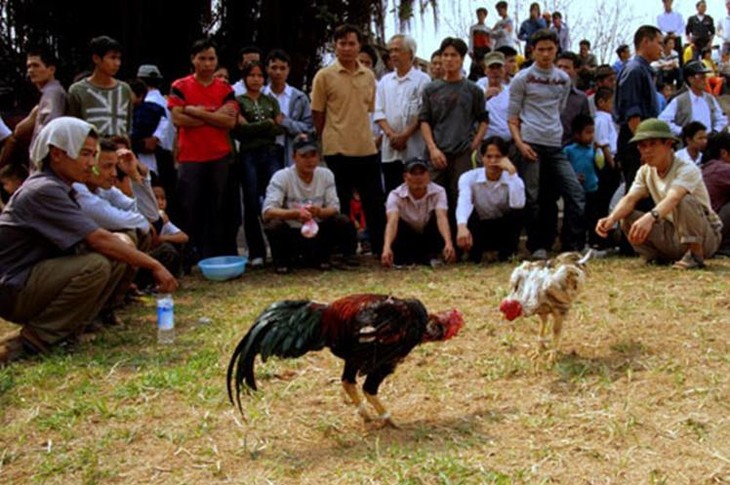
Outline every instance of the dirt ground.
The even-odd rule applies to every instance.
[[[502,321],[496,306],[506,293],[512,265],[468,265],[387,271],[369,265],[355,271],[301,272],[280,278],[266,272],[246,274],[239,280],[217,285],[195,277],[176,297],[177,341],[171,348],[155,345],[153,301],[142,302],[123,314],[126,328],[108,331],[70,355],[63,354],[14,364],[0,371],[0,481],[56,483],[564,483],[608,484],[645,483],[730,483],[730,259],[712,260],[708,271],[688,272],[641,264],[638,260],[617,258],[592,262],[587,283],[566,323],[560,356],[556,366],[534,365],[528,354],[536,346],[537,319]],[[453,341],[418,346],[381,388],[382,397],[401,429],[382,429],[364,425],[352,407],[344,404],[340,384],[341,362],[325,350],[296,360],[257,362],[258,393],[244,399],[245,420],[228,402],[225,392],[225,372],[231,352],[258,312],[275,299],[306,297],[326,301],[354,292],[375,292],[420,298],[431,311],[457,307],[465,314],[466,327]],[[2,323],[0,333],[13,327]]]

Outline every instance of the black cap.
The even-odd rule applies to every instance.
[[[429,170],[430,166],[428,161],[420,158],[411,158],[404,163],[404,172],[411,172],[415,168],[420,167],[426,170]]]
[[[312,151],[312,150],[317,151],[318,149],[317,143],[313,136],[306,134],[302,134],[296,138],[293,144],[293,151],[296,153],[306,153]]]
[[[686,79],[697,74],[713,72],[705,66],[702,62],[698,61],[692,61],[687,63],[686,63],[683,69],[683,74]]]

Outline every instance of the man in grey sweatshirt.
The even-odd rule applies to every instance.
[[[558,49],[558,41],[556,33],[543,28],[530,38],[533,47],[534,65],[518,73],[510,85],[509,126],[516,146],[521,156],[517,166],[525,185],[526,195],[526,206],[527,248],[532,252],[535,259],[544,259],[553,243],[551,237],[556,222],[550,217],[541,217],[541,208],[546,207],[560,195],[565,204],[565,213],[561,238],[562,251],[583,250],[583,217],[585,198],[581,186],[573,169],[562,150],[561,141],[563,128],[560,119],[560,113],[565,106],[572,84],[568,75],[555,67],[553,63]]]

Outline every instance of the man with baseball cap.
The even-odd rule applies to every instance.
[[[596,232],[604,238],[617,222],[621,222],[621,228],[634,248],[646,262],[675,262],[673,267],[681,269],[695,269],[705,267],[704,259],[713,256],[721,242],[722,222],[712,208],[707,189],[703,181],[700,169],[691,163],[677,158],[674,153],[674,144],[679,141],[672,133],[667,123],[651,117],[639,124],[630,142],[637,145],[643,164],[639,169],[629,190],[610,215],[597,221]],[[640,200],[650,198],[656,206],[649,212],[642,212],[635,209]]]
[[[509,85],[507,84],[506,61],[505,55],[501,52],[493,51],[484,56],[484,62],[486,77],[479,80],[477,84],[485,90],[486,108],[489,114],[490,120],[487,131],[485,134],[485,139],[492,136],[498,136],[508,141],[512,139],[508,124],[509,96]]]
[[[154,109],[145,109],[145,105],[149,103],[157,105],[164,110],[164,116],[154,116],[158,120],[153,133],[146,133],[141,145],[135,151],[139,161],[146,165],[158,178],[160,185],[164,188],[170,199],[168,203],[173,218],[179,214],[176,195],[176,187],[177,175],[172,154],[175,140],[175,131],[165,97],[161,93],[160,88],[164,79],[158,67],[152,64],[142,64],[137,71],[137,78],[145,84],[147,91],[142,102],[134,108],[134,120],[136,124],[138,118],[156,114]],[[133,127],[133,133],[137,129]]]
[[[323,270],[331,269],[330,258],[336,246],[342,252],[345,264],[358,265],[355,255],[356,243],[356,233],[354,225],[347,216],[340,214],[340,201],[337,195],[334,176],[331,170],[319,166],[319,151],[315,137],[302,133],[293,144],[293,165],[277,171],[272,177],[267,188],[262,210],[264,229],[269,241],[276,274],[288,274],[300,255],[308,263],[313,264]]]
[[[390,192],[386,204],[386,212],[387,218],[381,262],[384,266],[415,264],[429,264],[433,266],[439,263],[439,255],[446,262],[454,262],[455,256],[448,219],[448,207],[446,191],[443,187],[430,181],[430,165],[426,160],[419,158],[411,158],[405,162],[403,173],[404,183]]]
[[[712,72],[701,61],[690,61],[683,67],[683,75],[689,89],[675,97],[661,113],[658,118],[667,123],[675,136],[680,136],[682,129],[692,121],[697,121],[703,124],[709,132],[719,133],[727,126],[728,120],[715,98],[705,91],[707,73]]]

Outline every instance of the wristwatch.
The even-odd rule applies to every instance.
[[[658,211],[656,209],[652,209],[650,212],[650,213],[656,222],[657,221],[660,219],[660,215]]]

